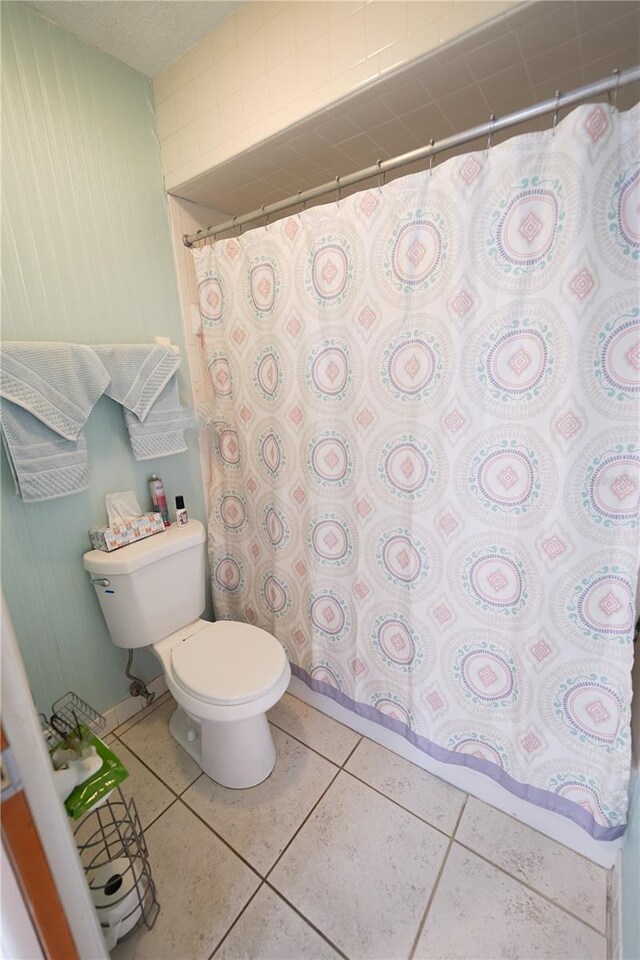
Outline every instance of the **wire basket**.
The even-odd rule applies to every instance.
[[[57,716],[67,723],[70,729],[75,728],[78,722],[85,724],[95,735],[105,728],[107,722],[105,717],[99,713],[73,691],[69,691],[53,703],[51,708],[52,714]],[[58,745],[62,741],[59,735],[52,727],[50,721],[44,714],[39,714],[41,724],[47,744],[50,749]]]
[[[108,950],[142,923],[149,929],[153,928],[160,910],[149,862],[147,847],[134,799],[127,800],[118,786],[105,802],[87,813],[74,832],[81,860]]]

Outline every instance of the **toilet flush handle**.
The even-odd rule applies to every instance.
[[[110,580],[106,578],[98,578],[90,577],[91,584],[95,585],[99,585],[105,587],[110,587]]]

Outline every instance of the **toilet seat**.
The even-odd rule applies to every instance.
[[[229,621],[212,622],[174,644],[170,652],[171,670],[176,682],[187,693],[198,700],[211,704],[228,705],[247,703],[269,692],[280,680],[287,666],[287,660],[283,647],[272,635],[261,629],[244,623]]]

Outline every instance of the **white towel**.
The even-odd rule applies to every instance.
[[[125,419],[135,460],[145,460],[185,452],[187,448],[184,437],[184,430],[195,423],[193,414],[180,404],[175,374],[181,360],[168,348],[143,344],[118,344],[114,345],[95,345],[94,349],[112,378],[106,393],[125,408]]]
[[[89,470],[83,428],[96,402],[109,383],[110,377],[103,364],[91,348],[79,344],[7,341],[2,344],[0,370],[1,421],[2,435],[18,494],[27,502],[47,500],[80,492],[89,486]]]

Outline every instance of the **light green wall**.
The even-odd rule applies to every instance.
[[[185,403],[189,395],[186,356],[150,82],[138,73],[44,19],[22,3],[2,2],[2,266],[3,270],[2,339],[90,342],[151,342],[156,335],[170,336],[185,356],[179,389]],[[71,688],[102,711],[128,696],[128,683],[123,676],[124,652],[112,646],[95,595],[82,568],[82,555],[89,547],[87,528],[105,523],[104,493],[133,488],[142,506],[148,507],[147,476],[156,471],[164,480],[168,496],[182,493],[192,516],[205,520],[196,430],[188,431],[189,453],[137,464],[132,460],[120,407],[104,396],[94,409],[86,431],[92,482],[88,492],[38,504],[24,504],[15,494],[4,451],[2,455],[2,583],[39,710],[46,710],[54,699]],[[147,680],[161,672],[150,650],[141,650],[134,661]]]

